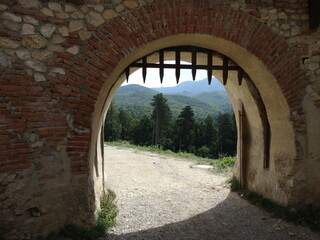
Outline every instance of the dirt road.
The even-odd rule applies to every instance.
[[[123,149],[109,146],[105,148],[108,183],[108,188],[114,190],[117,195],[117,201],[120,212],[117,218],[118,224],[110,232],[106,239],[113,240],[131,239],[136,240],[184,240],[247,239],[261,240],[268,239],[272,240],[283,239],[320,239],[320,233],[315,233],[308,229],[273,218],[268,214],[251,205],[236,194],[231,192],[225,185],[226,177],[212,174],[207,170],[191,168],[192,162],[161,155],[129,149]]]

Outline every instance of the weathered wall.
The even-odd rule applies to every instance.
[[[88,224],[94,220],[95,207],[103,190],[103,166],[97,140],[104,114],[112,96],[123,79],[122,71],[133,61],[155,50],[172,45],[193,44],[219,51],[236,61],[250,76],[258,88],[266,106],[271,125],[272,137],[270,169],[262,169],[261,151],[254,143],[260,139],[260,123],[249,117],[251,140],[249,155],[249,180],[249,188],[283,203],[300,207],[310,203],[320,208],[320,176],[317,172],[320,168],[319,130],[320,100],[320,30],[309,30],[308,0],[272,1],[195,1],[91,0],[49,1],[27,0],[0,0],[0,97],[0,155],[0,232],[12,239],[29,239],[45,235],[69,222]],[[249,116],[253,116],[257,111],[250,96],[230,85],[229,93],[236,109],[239,99],[247,104]]]

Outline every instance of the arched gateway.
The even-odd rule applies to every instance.
[[[94,213],[105,183],[100,134],[103,118],[114,94],[125,78],[125,69],[138,59],[164,48],[180,46],[193,46],[216,51],[226,56],[242,68],[253,82],[238,86],[237,74],[230,73],[227,87],[237,118],[238,129],[245,132],[238,142],[238,162],[235,174],[249,190],[255,191],[284,205],[302,209],[308,205],[317,210],[320,206],[319,172],[320,167],[319,130],[320,114],[319,79],[320,71],[319,30],[309,30],[309,1],[260,1],[204,1],[165,1],[155,0],[142,1],[128,0],[122,1],[76,0],[72,1],[4,0],[0,4],[1,27],[0,32],[0,95],[1,122],[0,157],[0,233],[11,239],[37,238],[58,229],[68,222],[79,224],[91,224],[94,220]],[[269,123],[267,139],[264,124],[266,117]],[[220,73],[214,75],[222,81]],[[200,53],[198,61],[204,61]],[[262,105],[265,113],[261,115]],[[256,90],[252,91],[252,83]],[[190,61],[186,56],[183,60]]]

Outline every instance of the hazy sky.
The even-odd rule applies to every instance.
[[[129,76],[129,81],[127,84],[126,80],[122,85],[122,86],[130,84],[138,84],[149,88],[166,87],[170,87],[178,85],[176,84],[175,69],[164,69],[164,75],[163,82],[161,85],[160,80],[159,73],[159,69],[148,68],[147,71],[147,76],[145,84],[143,83],[142,70],[143,69],[140,69],[133,73]],[[179,83],[186,81],[192,81],[192,77],[191,70],[188,70],[184,69],[186,70],[181,70]],[[201,79],[207,78],[207,71],[203,70],[197,70],[196,77],[196,81],[199,80],[203,80]],[[172,61],[167,61],[164,63],[175,63]],[[182,64],[186,64],[186,62],[181,62]]]

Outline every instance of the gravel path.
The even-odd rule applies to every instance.
[[[269,240],[286,239],[320,239],[320,232],[316,233],[300,226],[296,226],[274,218],[242,199],[237,194],[233,193],[225,186],[226,176],[220,176],[212,174],[207,170],[191,168],[192,162],[161,155],[129,149],[124,149],[107,146],[105,150],[108,184],[108,188],[114,190],[117,195],[117,203],[120,210],[117,220],[118,224],[109,233],[107,240],[180,240],[194,239],[198,240],[239,239]]]

